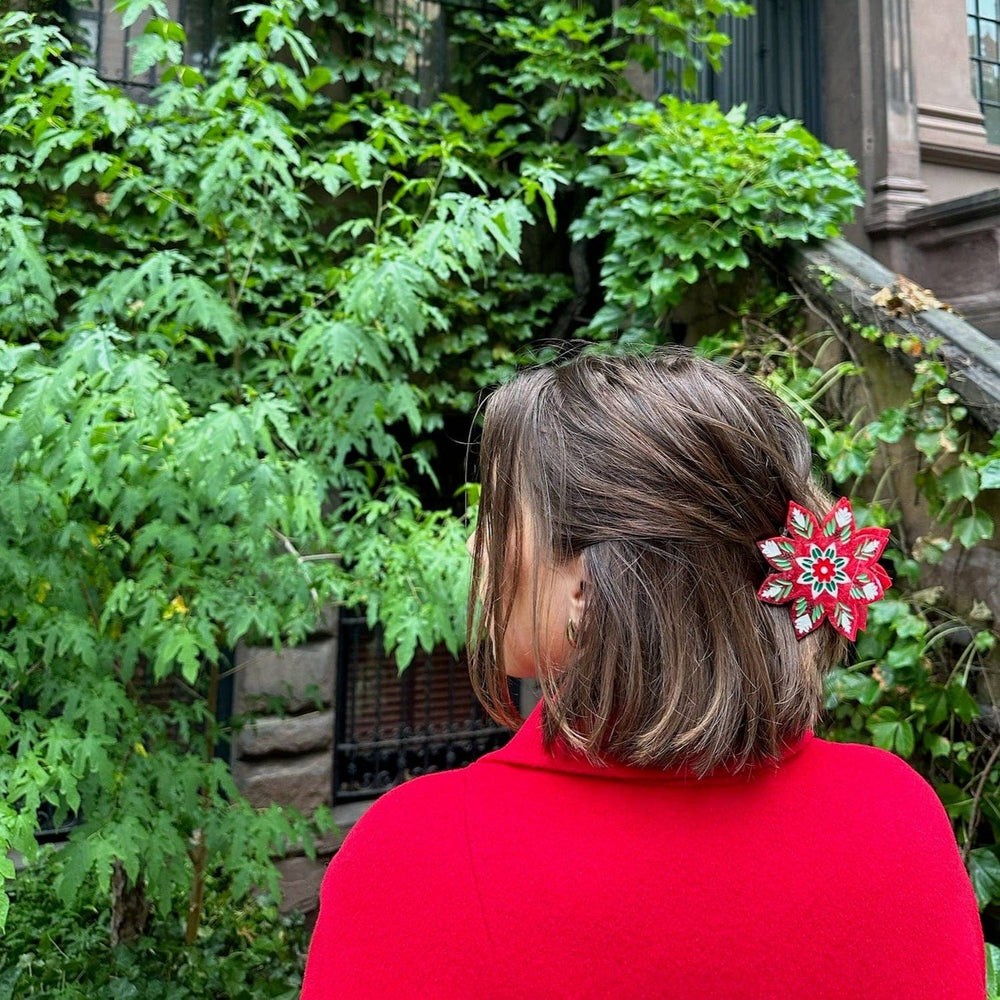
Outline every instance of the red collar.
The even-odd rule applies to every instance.
[[[665,769],[652,766],[632,766],[613,759],[608,759],[595,764],[558,741],[551,749],[546,749],[542,740],[541,717],[542,703],[539,703],[505,746],[482,757],[481,761],[603,778],[655,781],[676,780],[695,782],[702,781],[734,780],[742,782],[767,772],[773,772],[807,746],[814,738],[812,731],[806,731],[802,736],[786,747],[778,759],[744,767],[737,771],[721,768],[700,779],[689,766]]]

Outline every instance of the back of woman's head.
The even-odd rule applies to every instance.
[[[540,667],[544,734],[592,756],[609,756],[636,764],[692,767],[700,772],[772,757],[814,723],[821,699],[821,674],[841,650],[840,641],[828,628],[797,641],[787,610],[762,604],[755,595],[768,570],[755,542],[781,533],[790,499],[825,515],[831,504],[812,479],[809,442],[803,426],[777,398],[752,379],[678,349],[645,356],[581,356],[566,364],[527,371],[495,392],[486,406],[480,458],[482,481],[480,519],[474,546],[473,595],[470,605],[470,657],[473,682],[490,713],[509,724],[518,720],[507,690],[502,639],[522,568],[563,564],[581,558],[584,600],[569,661],[557,668]]]

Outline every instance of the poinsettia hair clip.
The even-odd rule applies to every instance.
[[[793,501],[789,503],[785,534],[758,542],[758,546],[774,572],[765,579],[758,592],[760,601],[776,605],[791,602],[791,615],[796,637],[801,639],[813,631],[827,618],[833,627],[851,641],[866,624],[869,604],[881,599],[892,581],[878,562],[888,542],[889,530],[884,528],[857,528],[849,499],[840,498],[822,524],[814,513]]]

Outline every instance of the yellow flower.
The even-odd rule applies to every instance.
[[[179,614],[182,615],[189,613],[189,609],[181,595],[177,595],[172,599],[167,607],[164,611],[162,617],[164,620],[168,620]]]
[[[109,530],[107,525],[102,525],[98,524],[88,529],[88,538],[93,548],[100,548]]]

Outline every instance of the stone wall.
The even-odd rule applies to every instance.
[[[338,642],[335,627],[331,633],[292,649],[280,649],[241,646],[237,649],[233,713],[254,718],[239,734],[234,744],[232,767],[237,784],[253,805],[262,808],[274,803],[293,807],[308,815],[320,806],[332,806],[333,758]],[[319,885],[326,866],[344,831],[339,823],[339,833],[317,844],[317,857],[314,861],[298,853],[279,862],[282,877],[282,907],[312,913],[317,909]],[[344,825],[356,816],[338,817]]]

